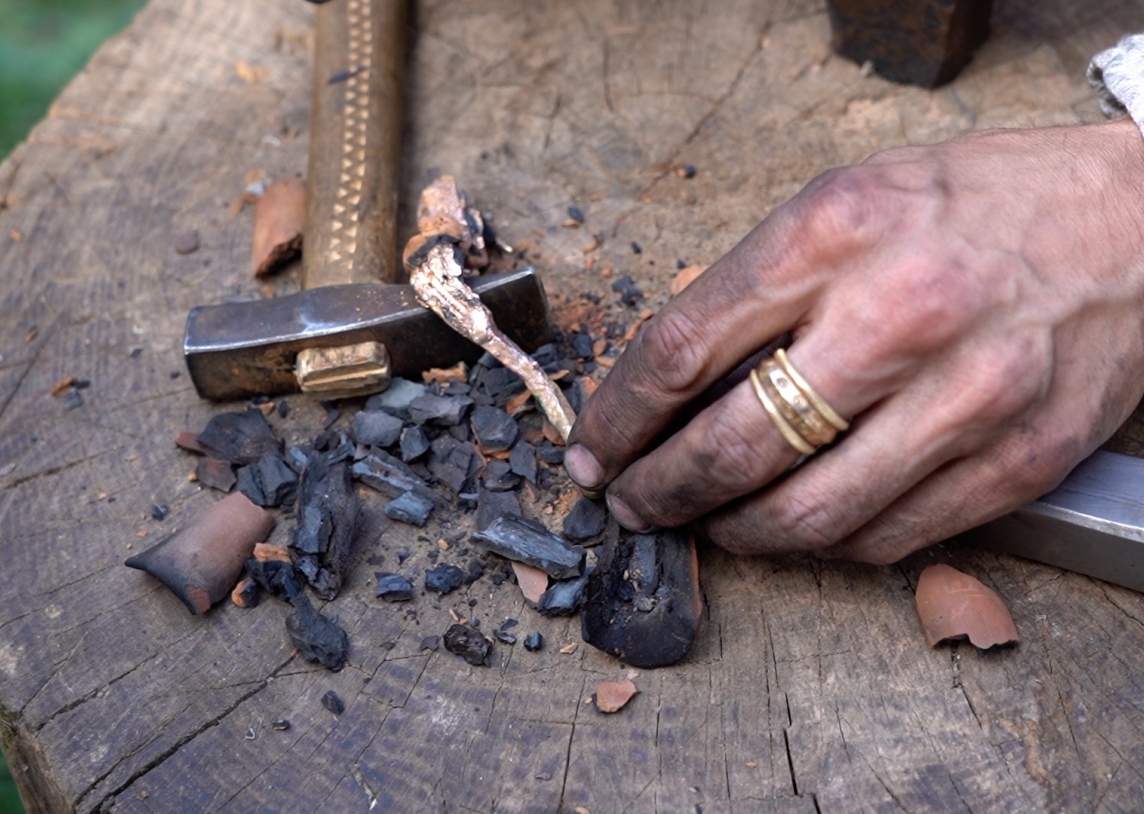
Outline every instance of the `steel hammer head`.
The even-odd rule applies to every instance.
[[[188,316],[184,340],[184,352],[190,375],[200,396],[217,401],[298,391],[295,369],[297,355],[304,349],[340,347],[374,341],[386,347],[392,375],[417,377],[423,370],[477,359],[483,351],[451,329],[434,314],[418,303],[410,286],[391,284],[345,284],[309,289],[278,298],[196,307]],[[546,296],[535,270],[526,268],[477,278],[471,285],[492,312],[502,330],[528,352],[551,340]]]

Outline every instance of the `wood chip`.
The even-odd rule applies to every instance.
[[[575,653],[578,647],[578,643],[572,642],[560,648],[559,652],[562,654],[569,655]]]
[[[59,398],[66,394],[79,380],[73,376],[69,376],[60,379],[52,387],[50,391],[51,396],[55,398]]]
[[[610,682],[601,682],[597,687],[594,701],[598,710],[605,713],[615,713],[624,707],[639,691],[631,680],[625,679],[620,681]]]
[[[24,339],[24,343],[28,344],[32,342],[37,338],[38,334],[38,327],[31,327],[25,335]]]
[[[516,395],[509,398],[505,405],[505,410],[509,415],[516,416],[531,409],[532,394],[526,390]]]
[[[252,269],[255,277],[265,277],[277,271],[300,253],[302,246],[306,205],[305,185],[299,180],[290,179],[273,182],[255,204],[252,250]]]
[[[268,73],[267,67],[255,66],[243,61],[238,61],[235,65],[235,74],[241,79],[248,84],[255,84],[265,79]]]
[[[968,638],[972,644],[982,650],[1019,641],[1018,631],[1004,602],[998,594],[975,578],[944,564],[935,564],[924,569],[919,578],[915,598],[916,607],[925,637],[931,647],[943,641]]]
[[[629,327],[624,336],[625,341],[630,342],[634,339],[643,323],[651,319],[654,314],[650,309],[644,309]]]
[[[546,572],[538,568],[519,562],[513,561],[511,565],[517,579],[518,584],[525,599],[534,604],[538,602],[540,598],[548,587],[549,577]]]
[[[422,379],[425,384],[437,383],[442,385],[446,385],[452,382],[468,383],[468,367],[464,362],[460,362],[451,368],[432,368],[422,372]]]
[[[673,297],[678,295],[707,269],[707,266],[694,265],[690,265],[679,271],[673,278],[670,283],[669,288],[670,292]]]
[[[447,540],[441,538],[436,541],[438,548],[444,551],[449,549],[450,545]]]

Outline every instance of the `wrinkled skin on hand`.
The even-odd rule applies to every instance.
[[[631,529],[695,522],[702,535],[736,553],[762,553],[801,550],[884,563],[998,516],[1049,491],[1127,418],[1144,393],[1144,141],[1130,120],[1067,128],[983,132],[932,146],[898,148],[877,154],[861,165],[827,172],[774,212],[643,328],[579,417],[565,458],[570,476],[587,489],[604,487],[616,518]],[[680,418],[709,388],[759,349],[788,331],[794,338],[788,354],[795,367],[836,410],[854,420],[848,433],[792,470],[798,456],[770,422],[746,381],[683,423]]]

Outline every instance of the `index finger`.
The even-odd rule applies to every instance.
[[[588,490],[604,487],[647,449],[685,405],[689,404],[750,355],[800,322],[812,307],[825,281],[837,271],[836,264],[873,238],[872,204],[865,173],[853,169],[826,173],[770,215],[743,240],[645,324],[578,417],[570,435],[564,463],[571,479]]]

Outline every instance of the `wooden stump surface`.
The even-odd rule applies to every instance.
[[[465,523],[421,531],[385,520],[379,494],[364,492],[368,524],[349,586],[324,610],[338,614],[353,641],[349,667],[335,675],[293,657],[279,603],[244,611],[225,603],[200,619],[123,560],[186,522],[219,498],[186,479],[194,464],[170,439],[227,408],[198,400],[180,358],[183,321],[192,305],[259,293],[249,274],[251,211],[229,212],[252,169],[280,179],[305,172],[312,8],[300,1],[154,0],[125,32],[104,46],[0,171],[0,738],[33,811],[443,811],[738,812],[1139,810],[1144,785],[1144,597],[1052,567],[945,545],[884,569],[811,559],[745,560],[706,550],[701,559],[709,614],[700,643],[682,666],[634,674],[640,693],[623,713],[605,717],[583,702],[598,681],[625,677],[630,670],[583,644],[569,655],[558,649],[579,639],[577,622],[541,619],[523,606],[515,587],[482,581],[441,601],[418,595],[416,620],[373,597],[372,577],[408,546],[419,569],[439,535],[465,535]],[[889,146],[938,140],[977,128],[1096,121],[1098,109],[1082,75],[1089,55],[1144,25],[1144,2],[997,1],[993,36],[958,81],[936,93],[890,85],[829,54],[827,15],[815,0],[484,2],[418,2],[411,18],[404,201],[439,171],[456,174],[509,243],[530,244],[553,293],[616,299],[600,269],[630,274],[657,307],[678,261],[709,263],[818,172]],[[1024,638],[1016,649],[981,656],[969,645],[926,647],[911,602],[920,568],[945,561],[979,577],[1007,600]],[[494,626],[511,616],[549,640],[539,654],[498,644],[492,668],[471,667],[445,651],[420,651],[421,638],[447,628],[450,608]],[[276,427],[293,439],[314,435],[324,411],[300,396]],[[65,375],[91,380],[72,411],[48,392]],[[173,236],[191,228],[202,235],[197,253],[176,255]],[[337,718],[318,701],[331,688],[348,702]],[[585,210],[584,229],[562,227],[570,203]],[[590,271],[581,249],[594,233],[603,240]],[[173,509],[163,522],[149,517],[155,502]],[[699,170],[689,181],[672,170],[687,162]],[[281,521],[271,540],[286,541],[289,524]]]

